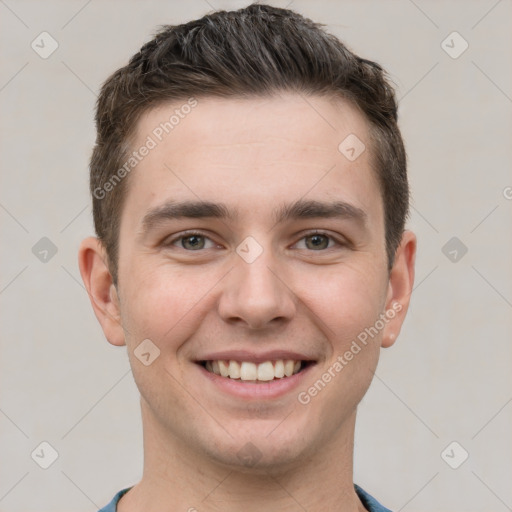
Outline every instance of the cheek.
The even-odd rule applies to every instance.
[[[378,361],[380,350],[380,332],[372,337],[367,335],[365,330],[373,326],[381,313],[384,304],[386,287],[380,271],[365,267],[365,271],[360,271],[354,267],[339,267],[332,275],[319,281],[310,281],[309,306],[320,319],[316,324],[322,327],[323,333],[327,339],[330,352],[326,361],[322,362],[321,370],[305,383],[298,398],[299,403],[309,409],[308,416],[310,423],[314,424],[328,436],[333,435],[355,410],[370,385]]]
[[[190,398],[181,385],[184,369],[176,355],[179,350],[196,331],[208,307],[212,307],[208,292],[213,285],[201,276],[197,279],[180,273],[172,272],[170,268],[157,267],[153,270],[136,273],[133,271],[124,288],[122,314],[129,356],[134,378],[141,395],[151,408],[163,421],[176,411],[188,408],[187,402]],[[156,357],[149,365],[145,365],[143,359],[138,359],[142,351],[138,348],[142,341],[148,339],[156,346]],[[149,353],[153,350],[150,345]]]
[[[147,338],[151,339],[162,351],[172,349],[176,350],[178,345],[192,333],[204,312],[204,308],[208,306],[210,293],[215,282],[214,272],[197,272],[177,271],[168,265],[159,265],[146,271],[129,273],[128,284],[124,289],[123,324],[127,332],[127,343],[132,346]],[[176,340],[176,347],[173,341]]]
[[[364,329],[374,324],[384,306],[386,294],[386,282],[382,279],[383,271],[376,266],[366,265],[348,265],[334,265],[330,271],[325,268],[319,268],[317,272],[310,273],[307,277],[303,274],[296,282],[301,283],[298,295],[304,298],[306,305],[322,320],[321,325],[326,336],[330,340],[334,350],[342,350],[347,342],[355,338]]]

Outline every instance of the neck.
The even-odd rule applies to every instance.
[[[279,467],[253,468],[227,466],[191,449],[183,440],[174,438],[152,415],[143,401],[142,411],[144,438],[144,468],[142,480],[125,494],[118,504],[117,512],[159,512],[164,508],[168,510],[186,510],[192,512],[238,512],[242,509],[246,512],[273,511],[286,512],[299,511],[318,512],[328,510],[343,512],[365,511],[354,490],[353,483],[353,444],[355,420],[355,411],[332,442],[312,454]]]

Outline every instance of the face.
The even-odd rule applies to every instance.
[[[158,143],[130,174],[119,234],[118,289],[110,287],[111,307],[120,324],[100,318],[109,342],[127,345],[134,376],[141,394],[144,421],[164,433],[168,441],[223,464],[238,466],[256,461],[265,468],[297,463],[330,448],[352,428],[356,407],[369,386],[381,345],[390,345],[398,333],[406,310],[412,276],[412,255],[398,256],[390,277],[386,260],[383,204],[372,163],[368,126],[359,112],[345,102],[313,97],[307,101],[293,94],[263,99],[198,99],[198,105],[158,142],[154,132],[180,105],[165,105],[149,111],[139,122],[134,147],[141,147],[149,135]],[[338,146],[352,133],[367,147],[355,160],[361,145]]]

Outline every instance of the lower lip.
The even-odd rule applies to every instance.
[[[299,386],[311,369],[313,368],[314,364],[310,364],[298,373],[292,376],[261,383],[254,383],[221,376],[210,372],[200,365],[196,364],[203,375],[221,391],[241,398],[252,399],[269,399],[278,398],[290,392]]]

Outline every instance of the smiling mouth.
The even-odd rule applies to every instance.
[[[266,361],[258,364],[248,361],[222,360],[216,360],[200,361],[199,364],[204,367],[207,371],[225,378],[252,383],[262,383],[277,380],[285,379],[303,371],[306,367],[315,363],[312,361],[305,361],[286,359],[279,359],[272,361]]]

